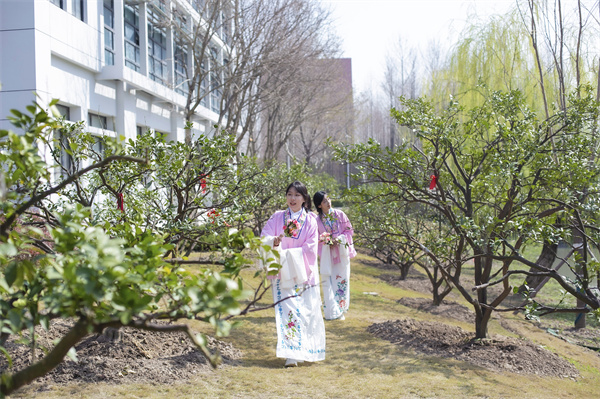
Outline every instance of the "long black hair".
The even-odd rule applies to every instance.
[[[295,181],[288,186],[286,190],[286,195],[292,187],[299,193],[303,196],[304,200],[303,204],[301,205],[308,211],[312,210],[311,209],[311,200],[306,187],[304,184],[298,181]]]
[[[319,191],[314,194],[313,199],[316,208],[319,214],[319,216],[323,216],[323,211],[321,207],[320,206],[324,198],[326,197],[327,193],[324,191]]]

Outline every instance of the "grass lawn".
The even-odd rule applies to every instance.
[[[509,331],[501,326],[498,318],[491,321],[490,333],[524,337],[551,350],[570,361],[579,369],[581,377],[577,380],[492,372],[465,362],[417,354],[411,350],[374,337],[365,330],[373,323],[406,318],[433,321],[459,326],[473,332],[474,326],[415,310],[396,303],[401,297],[425,295],[388,285],[377,277],[383,271],[363,263],[367,259],[372,265],[373,259],[360,254],[352,263],[350,311],[344,321],[326,321],[327,360],[316,363],[305,363],[296,368],[283,369],[284,359],[275,358],[276,336],[273,308],[239,318],[240,324],[226,340],[244,353],[239,366],[226,366],[198,375],[191,380],[170,385],[152,385],[80,384],[64,386],[55,385],[44,391],[39,391],[40,386],[35,384],[20,391],[13,398],[277,398],[598,398],[600,394],[600,355],[559,339],[523,319],[522,315],[502,314],[503,326],[510,325]]]

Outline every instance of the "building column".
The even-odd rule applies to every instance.
[[[121,80],[117,80],[115,83],[116,95],[116,104],[115,127],[115,132],[119,135],[126,135],[125,124],[125,106],[126,86],[125,82]]]

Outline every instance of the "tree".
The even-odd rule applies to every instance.
[[[577,261],[583,271],[576,274],[576,281],[570,281],[557,272],[522,255],[525,246],[546,241],[569,240],[571,229],[556,225],[558,218],[566,220],[592,243],[598,242],[593,220],[597,210],[594,204],[582,204],[575,195],[582,189],[597,193],[599,165],[596,161],[593,132],[599,106],[586,88],[570,96],[566,112],[560,112],[547,119],[539,120],[534,112],[527,108],[522,94],[518,91],[498,92],[481,86],[477,88],[481,98],[479,106],[463,108],[455,100],[439,113],[433,104],[423,99],[412,100],[402,99],[404,110],[392,110],[398,124],[414,130],[421,142],[421,147],[408,144],[384,151],[375,143],[339,149],[338,156],[344,159],[348,157],[371,182],[383,183],[385,190],[381,195],[389,194],[401,209],[404,204],[419,205],[439,214],[448,229],[456,262],[446,264],[439,270],[475,309],[476,338],[485,338],[491,315],[511,292],[511,276],[533,274],[528,269],[557,281],[566,292],[585,303],[589,308],[555,309],[536,302],[532,305],[542,313],[558,311],[599,313],[600,301],[589,283],[598,266],[593,262]],[[476,294],[471,294],[469,286],[455,269],[463,267],[467,260],[472,260],[474,269],[472,285]],[[420,240],[420,245],[434,263],[446,255],[439,253],[441,247],[429,248]],[[492,294],[488,287],[501,284],[501,293]],[[429,175],[435,176],[435,190],[429,190]],[[555,155],[560,162],[551,162]]]
[[[189,21],[176,11],[170,23],[175,31],[176,53],[175,62],[186,75],[178,88],[186,97],[184,116],[187,123],[186,140],[188,144],[192,142],[191,133],[195,113],[200,105],[208,106],[218,114],[217,126],[236,134],[236,146],[252,156],[259,156],[268,161],[278,159],[288,140],[304,122],[314,120],[338,104],[316,107],[312,106],[314,99],[325,94],[324,87],[337,78],[328,60],[337,54],[337,42],[328,30],[329,16],[316,2],[309,0],[237,0],[232,2],[214,0],[192,3],[203,19],[198,22]]]
[[[208,269],[193,274],[176,262],[167,262],[166,256],[175,246],[166,242],[170,231],[146,221],[124,216],[112,220],[102,212],[92,215],[89,208],[74,200],[72,205],[48,204],[52,195],[67,195],[75,199],[90,199],[86,192],[76,192],[87,185],[74,183],[88,178],[92,180],[116,172],[110,168],[120,163],[119,170],[126,170],[125,162],[134,163],[146,168],[150,159],[130,156],[120,152],[116,142],[111,145],[113,153],[78,170],[54,184],[42,155],[44,143],[50,145],[56,132],[64,129],[63,125],[39,105],[28,106],[29,114],[13,111],[12,123],[24,133],[20,135],[6,130],[0,131],[0,162],[2,166],[0,204],[3,216],[0,222],[0,315],[1,345],[12,334],[23,334],[35,350],[35,326],[47,328],[52,320],[59,318],[73,320],[73,325],[52,350],[37,357],[34,349],[33,364],[20,371],[3,373],[0,383],[0,393],[5,396],[54,368],[67,354],[73,355],[75,345],[89,333],[125,326],[154,331],[184,331],[213,365],[217,365],[219,356],[208,351],[204,334],[195,334],[187,324],[176,322],[182,319],[194,319],[211,324],[217,334],[227,334],[231,326],[225,318],[242,312],[241,301],[249,295],[239,277],[239,272],[251,262],[239,252],[244,249],[260,252],[268,264],[275,260],[262,246],[259,239],[230,230],[224,234],[220,247],[223,257],[223,271]],[[73,159],[84,159],[84,155],[74,144],[67,146]],[[101,188],[116,187],[107,180]],[[174,324],[160,324],[160,320],[173,320]],[[135,210],[137,206],[130,202],[126,205]],[[66,189],[75,186],[74,194]]]

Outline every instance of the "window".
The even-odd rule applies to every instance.
[[[154,3],[156,7],[165,13],[166,13],[167,9],[167,7],[165,3],[165,0],[156,0]]]
[[[88,126],[95,127],[102,129],[108,129],[106,116],[98,115],[99,114],[88,113]]]
[[[212,111],[218,113],[220,109],[221,91],[221,84],[222,86],[220,68],[218,67],[219,63],[218,58],[218,50],[215,48],[211,48],[211,56],[212,66],[210,74],[210,107]]]
[[[221,91],[221,86],[220,71],[211,71],[210,77],[211,83],[211,91],[210,95],[211,99],[211,111],[218,113],[220,109]]]
[[[115,55],[114,48],[114,0],[104,0],[104,30],[105,52],[104,51],[105,59],[105,65],[114,65],[114,59]]]
[[[230,40],[230,36],[229,21],[225,13],[221,13],[222,32],[221,39],[222,39],[224,43],[229,44]]]
[[[84,0],[72,0],[72,7],[71,11],[72,15],[73,15],[82,21],[84,21]]]
[[[153,80],[162,84],[166,84],[167,69],[166,56],[166,29],[160,26],[160,18],[164,15],[152,6],[148,10],[148,59],[149,77]]]
[[[140,71],[140,60],[139,37],[139,5],[134,5],[124,4],[124,32],[125,40],[124,38],[125,52],[125,65],[130,68],[138,72]]]
[[[70,108],[67,106],[59,104],[55,104],[55,107],[60,114],[61,116],[65,118],[65,120],[70,120]]]
[[[194,9],[201,15],[203,15],[205,11],[206,1],[207,0],[193,0],[192,3]]]
[[[68,136],[63,132],[59,132],[59,140],[61,152],[60,153],[60,163],[62,170],[62,176],[68,175],[72,175],[75,171],[75,164],[69,142]]]
[[[205,107],[209,106],[208,105],[208,81],[209,81],[207,68],[208,62],[207,58],[205,56],[202,61],[200,66],[201,72],[201,76],[202,78],[200,86],[201,93],[198,93],[201,99],[200,104]]]
[[[185,96],[188,94],[187,69],[187,65],[188,54],[184,47],[180,45],[176,45],[175,48],[174,66],[175,72],[175,90],[180,94]]]
[[[63,0],[50,0],[51,2],[52,3],[56,5],[57,6],[62,9],[63,7]]]
[[[98,155],[100,159],[103,159],[105,154],[105,149],[106,149],[104,137],[99,136],[95,136],[94,139],[95,141],[92,147],[92,150]]]
[[[175,9],[173,12],[173,18],[175,22],[176,27],[181,31],[182,36],[187,36],[191,34],[190,27],[188,23],[188,17],[184,14],[178,10]]]
[[[137,127],[136,125],[136,135],[138,138],[143,135],[144,131],[144,128],[143,127],[138,125]]]

